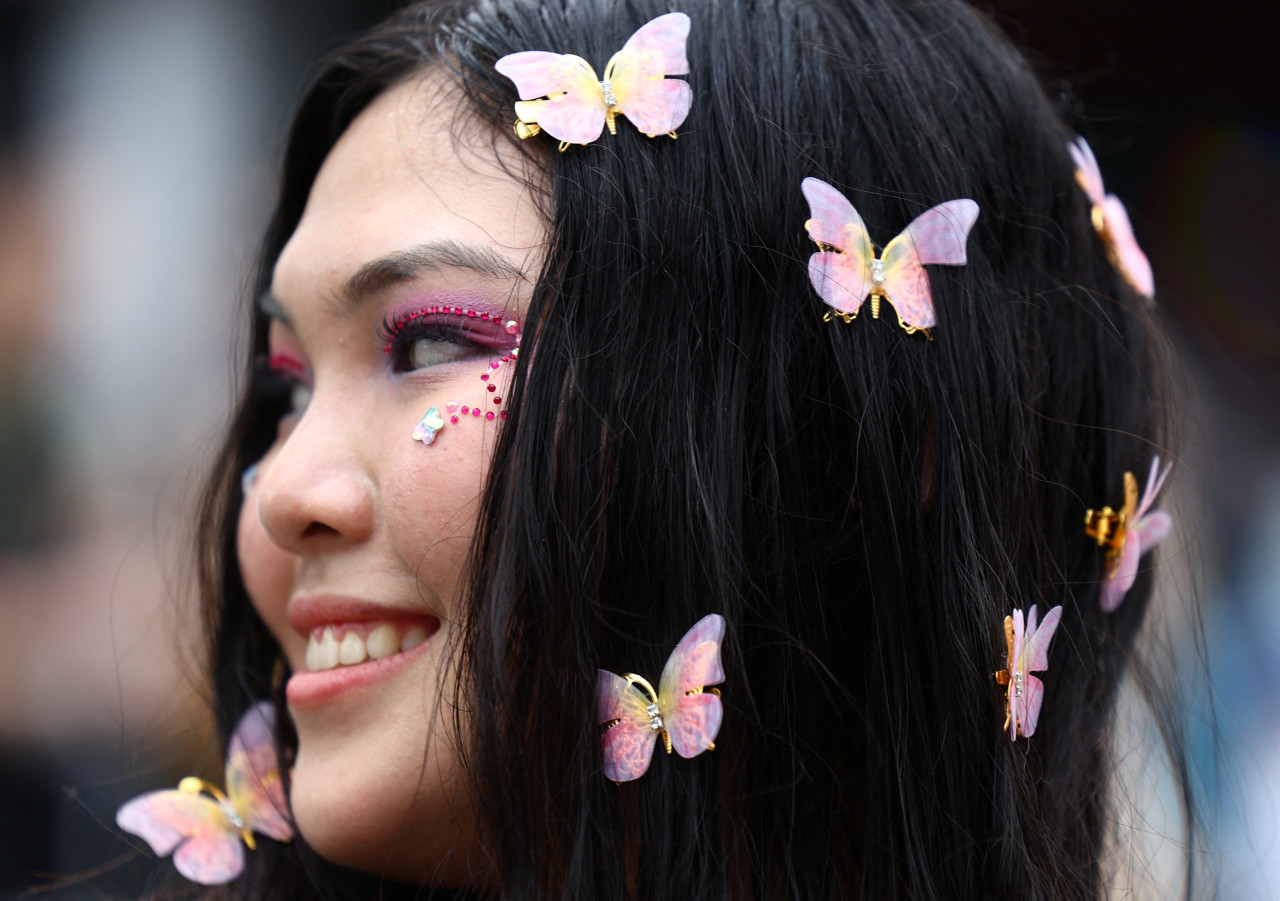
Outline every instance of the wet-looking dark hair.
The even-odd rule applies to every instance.
[[[1141,474],[1164,443],[1161,336],[1149,312],[1107,261],[1065,148],[1072,137],[1019,56],[986,20],[958,0],[687,0],[693,108],[676,141],[646,138],[624,122],[615,136],[559,154],[547,135],[518,145],[537,162],[549,245],[524,332],[537,364],[522,356],[482,500],[458,649],[470,784],[500,898],[1088,899],[1105,893],[1112,713],[1151,595],[1149,564],[1117,613],[1098,609],[1104,556],[1082,530],[1084,508],[1118,500],[1125,469]],[[532,48],[576,53],[600,66],[641,23],[668,10],[665,0],[483,0],[412,6],[333,55],[304,98],[290,133],[278,206],[265,239],[257,287],[264,291],[326,153],[371,99],[431,66],[462,86],[464,119],[512,142],[514,86],[492,68],[498,56]],[[807,278],[803,177],[820,177],[847,193],[881,244],[932,204],[967,196],[981,206],[965,265],[930,270],[938,320],[932,339],[903,333],[892,317],[828,323]],[[626,665],[655,674],[684,630],[712,611],[726,617],[724,723],[714,751],[619,786],[603,778],[593,700],[597,666]],[[205,507],[202,562],[218,717],[224,734],[253,699],[280,697],[276,644],[251,607],[234,558],[240,472],[272,442],[277,412],[247,383]],[[992,672],[1003,664],[1005,614],[1031,605],[1064,607],[1037,735],[1011,743]],[[306,850],[263,843],[233,897],[335,896],[368,890]],[[254,353],[265,352],[265,318],[255,313]]]

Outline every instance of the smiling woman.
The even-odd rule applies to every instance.
[[[299,740],[290,796],[295,823],[312,848],[330,860],[402,878],[466,882],[481,865],[468,853],[449,854],[472,831],[451,729],[435,728],[438,701],[450,690],[449,628],[461,618],[464,564],[470,550],[506,372],[491,367],[516,351],[531,283],[521,273],[538,267],[546,233],[525,185],[502,168],[520,159],[509,147],[506,161],[470,154],[446,131],[423,127],[451,93],[438,73],[409,79],[375,99],[345,130],[316,175],[303,214],[276,262],[266,300],[270,373],[306,390],[305,403],[285,415],[240,514],[241,566],[252,603],[279,643],[292,673],[286,697]],[[406,437],[427,408],[461,404],[489,415],[443,429],[430,454]],[[288,561],[289,574],[256,591],[256,544]]]
[[[1076,178],[1066,130],[1017,56],[976,12],[956,0],[777,0],[743,5],[691,0],[675,15],[654,0],[471,0],[416,4],[335,54],[304,98],[291,131],[277,211],[265,239],[253,319],[253,366],[205,505],[201,559],[217,713],[224,734],[278,722],[275,748],[238,758],[269,791],[249,793],[237,762],[219,836],[254,835],[255,804],[286,805],[296,838],[286,845],[261,834],[226,897],[468,896],[531,899],[1097,898],[1114,877],[1103,850],[1124,843],[1110,825],[1110,724],[1152,593],[1149,555],[1117,610],[1098,603],[1118,559],[1141,557],[1121,495],[1163,436],[1161,336],[1152,308],[1127,282]]]

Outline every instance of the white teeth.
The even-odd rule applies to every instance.
[[[325,627],[319,637],[313,632],[308,641],[305,652],[305,666],[308,671],[317,672],[333,669],[339,666],[357,665],[370,659],[381,660],[423,644],[430,636],[424,627],[417,625],[410,627],[402,637],[390,623],[381,623],[376,626],[363,638],[353,630],[348,630],[340,641],[336,636],[332,626]]]
[[[366,646],[365,641],[352,631],[348,631],[341,642],[339,652],[339,662],[343,665],[352,665],[360,663],[367,659]]]
[[[327,670],[336,667],[340,661],[340,647],[331,627],[326,627],[319,645],[316,662],[318,670]]]
[[[365,642],[369,658],[376,660],[384,659],[393,655],[401,649],[401,640],[393,626],[385,623],[373,628]]]

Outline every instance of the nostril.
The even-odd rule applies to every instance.
[[[339,531],[321,522],[312,522],[302,533],[302,538],[321,538],[340,535]]]

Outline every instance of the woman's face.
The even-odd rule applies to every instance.
[[[522,171],[523,160],[490,134],[455,134],[461,111],[443,79],[426,75],[385,92],[354,121],[329,154],[314,183],[302,219],[279,258],[265,307],[271,316],[269,370],[294,398],[241,512],[239,562],[254,606],[279,642],[293,672],[286,693],[300,741],[292,778],[291,804],[299,832],[322,855],[335,862],[404,880],[451,884],[482,882],[485,863],[475,844],[470,802],[458,760],[449,638],[462,614],[463,566],[474,536],[478,502],[517,347],[532,275],[541,263],[544,227],[526,184],[502,170]],[[433,406],[444,424],[430,445],[414,438],[415,428]]]

